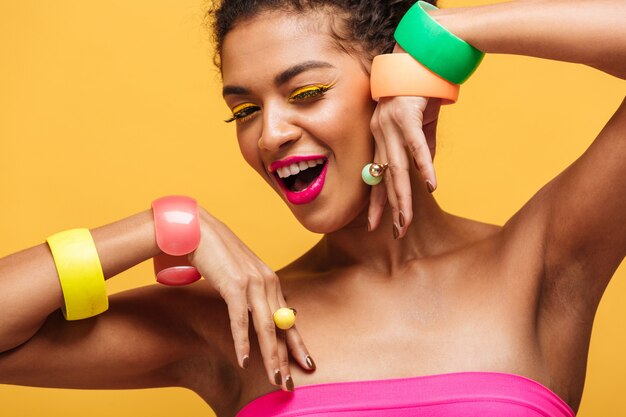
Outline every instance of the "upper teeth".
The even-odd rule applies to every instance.
[[[324,164],[324,158],[314,160],[302,161],[285,166],[276,170],[277,173],[280,178],[285,178],[292,175],[295,175],[302,171],[320,164]]]

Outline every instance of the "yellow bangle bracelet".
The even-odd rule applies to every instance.
[[[91,317],[100,314],[108,309],[108,300],[104,281],[104,276],[94,241],[88,229],[71,229],[48,237],[47,242],[52,253],[61,285],[64,298],[64,304],[62,311],[66,320],[78,320]]]

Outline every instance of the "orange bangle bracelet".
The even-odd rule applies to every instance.
[[[397,96],[417,96],[442,98],[442,104],[454,104],[458,98],[460,86],[443,79],[426,68],[407,53],[380,54],[373,59],[370,78],[372,98],[377,102],[380,97]]]

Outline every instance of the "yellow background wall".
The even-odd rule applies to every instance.
[[[222,220],[275,269],[301,254],[319,238],[303,230],[277,196],[242,162],[232,128],[221,121],[229,114],[219,95],[219,80],[212,65],[208,34],[201,25],[205,3],[200,0],[125,1],[21,1],[0,1],[0,257],[43,241],[51,233],[73,227],[95,227],[145,209],[156,196],[174,193],[193,195],[210,211]],[[460,103],[442,110],[437,161],[439,188],[435,195],[444,209],[463,216],[502,224],[540,187],[581,154],[621,102],[626,82],[582,66],[514,56],[488,56],[475,76],[462,89]],[[211,410],[191,392],[177,389],[129,391],[78,391],[25,388],[0,385],[0,414],[5,417],[53,416],[211,416]],[[625,416],[626,403],[622,402],[626,372],[626,268],[617,272],[600,306],[594,328],[587,381],[580,416]],[[149,264],[140,265],[108,282],[110,292],[153,282]],[[447,0],[442,6],[454,7],[479,3],[475,1]]]

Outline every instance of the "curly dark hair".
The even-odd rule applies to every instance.
[[[224,38],[234,26],[263,12],[272,11],[281,11],[297,15],[309,11],[326,11],[334,9],[335,13],[327,13],[331,20],[332,35],[337,42],[338,46],[349,52],[358,52],[364,54],[370,61],[375,55],[391,52],[395,43],[393,33],[401,18],[416,0],[220,0],[215,0],[207,15],[208,20],[212,28],[215,47],[214,61],[217,67],[221,69],[220,59]],[[339,22],[332,22],[338,15],[342,18]],[[426,0],[435,6],[437,0]]]

